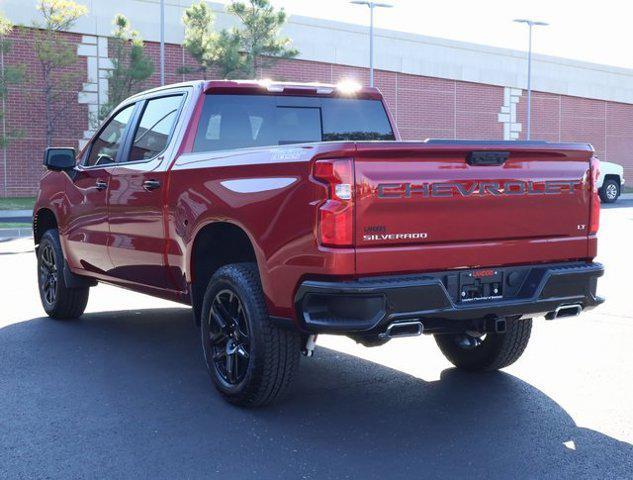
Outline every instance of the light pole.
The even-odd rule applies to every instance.
[[[370,86],[373,87],[374,85],[374,77],[373,56],[374,26],[373,28],[374,20],[374,8],[380,7],[385,8],[392,8],[393,5],[385,3],[381,3],[372,1],[358,0],[354,0],[349,3],[357,5],[364,5],[369,7],[370,11],[370,75]]]
[[[165,52],[164,31],[165,29],[164,0],[160,0],[160,76],[161,86],[165,84]]]
[[[531,75],[532,53],[532,30],[534,26],[546,26],[550,24],[540,21],[536,21],[528,19],[515,19],[514,22],[520,23],[527,24],[529,28],[529,35],[528,58],[528,75],[527,86],[528,94],[527,117],[527,140],[530,140],[531,136]]]

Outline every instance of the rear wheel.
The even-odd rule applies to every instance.
[[[513,363],[522,355],[529,341],[532,324],[532,319],[524,320],[506,319],[506,331],[502,333],[488,333],[480,337],[467,334],[457,334],[435,335],[435,340],[443,354],[452,364],[461,369],[473,371],[488,371],[501,369]]]
[[[298,368],[301,345],[301,339],[298,332],[278,327],[270,322],[256,266],[251,263],[228,265],[219,269],[212,277],[204,295],[201,320],[202,343],[207,366],[215,387],[229,402],[243,406],[261,406],[282,398],[288,391]]]
[[[63,274],[64,258],[57,230],[52,229],[45,232],[41,240],[37,251],[38,269],[38,285],[42,305],[48,316],[57,319],[76,319],[82,315],[87,305],[89,294],[89,287],[67,288]]]
[[[620,186],[619,182],[614,179],[610,178],[605,180],[600,190],[600,194],[601,200],[605,203],[614,203],[618,198],[620,194]]]

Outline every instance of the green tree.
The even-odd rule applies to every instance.
[[[239,34],[235,29],[229,30],[223,29],[218,34],[215,42],[212,46],[211,55],[220,74],[221,78],[226,78],[231,79],[248,77],[248,70],[244,53],[241,49],[241,38]]]
[[[227,11],[240,19],[242,26],[235,31],[239,37],[242,50],[245,54],[245,70],[248,76],[252,78],[257,77],[259,68],[271,66],[278,58],[292,58],[298,55],[299,51],[291,47],[291,39],[280,36],[280,30],[287,20],[287,16],[283,8],[276,11],[269,0],[249,0],[248,2],[234,1],[227,7]]]
[[[141,84],[154,73],[154,65],[151,59],[145,52],[144,42],[137,31],[132,29],[129,21],[123,14],[116,14],[113,21],[114,27],[111,43],[111,54],[113,66],[108,78],[108,102],[100,107],[99,114],[99,120],[105,118],[113,108],[132,94],[137,92]]]
[[[7,133],[5,118],[5,103],[8,92],[9,85],[13,85],[21,83],[24,78],[24,65],[5,65],[5,55],[9,53],[11,49],[11,42],[6,38],[12,31],[13,25],[9,19],[0,14],[0,101],[2,108],[0,111],[0,122],[2,126],[0,133],[0,148],[6,148],[11,138],[16,136],[18,132]]]
[[[217,35],[214,29],[214,24],[215,16],[204,0],[200,0],[198,4],[194,3],[183,12],[182,22],[185,28],[185,32],[183,46],[187,51],[199,64],[199,70],[206,77],[206,73],[212,66],[211,53],[212,45],[216,40]],[[184,73],[188,73],[192,70],[184,68],[180,70]]]
[[[241,39],[234,31],[224,30],[216,32],[214,26],[215,16],[205,0],[200,0],[199,4],[195,3],[185,10],[182,20],[185,27],[185,36],[183,45],[186,50],[198,62],[198,68],[182,67],[178,72],[183,73],[201,72],[205,80],[210,70],[217,69],[219,74],[225,78],[234,78],[240,76],[244,69],[244,60],[240,50]]]
[[[197,62],[200,67],[196,70],[185,68],[179,70],[187,74],[193,71],[201,71],[205,79],[210,69],[216,69],[223,78],[237,78],[241,77],[256,78],[259,68],[272,65],[277,58],[292,58],[298,54],[297,50],[290,48],[290,40],[279,36],[280,27],[286,22],[286,15],[283,9],[275,11],[268,0],[250,0],[248,4],[236,1],[227,7],[227,11],[237,17],[241,22],[241,26],[216,32],[214,28],[214,14],[204,0],[199,1],[184,11],[183,20],[185,27],[184,47]]]
[[[46,144],[50,146],[58,123],[62,117],[62,113],[69,107],[70,102],[64,101],[64,91],[74,90],[78,75],[68,70],[77,60],[75,47],[66,40],[61,33],[68,30],[75,24],[77,20],[89,11],[86,7],[78,4],[71,0],[38,0],[37,8],[43,17],[43,23],[35,23],[34,26],[39,29],[35,36],[34,48],[41,68],[43,96],[44,95]]]

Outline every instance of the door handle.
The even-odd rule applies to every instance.
[[[103,190],[107,188],[107,184],[106,182],[101,180],[97,180],[95,184],[95,188],[100,191]]]
[[[147,180],[143,182],[143,187],[144,189],[149,191],[154,190],[160,188],[160,182],[156,180]]]

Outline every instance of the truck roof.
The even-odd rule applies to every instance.
[[[380,90],[374,87],[363,86],[351,80],[343,81],[337,84],[314,82],[287,82],[268,80],[252,80],[198,80],[171,84],[139,92],[134,97],[167,89],[191,86],[192,87],[201,87],[206,92],[234,94],[268,94],[332,96],[378,99],[382,98]]]

